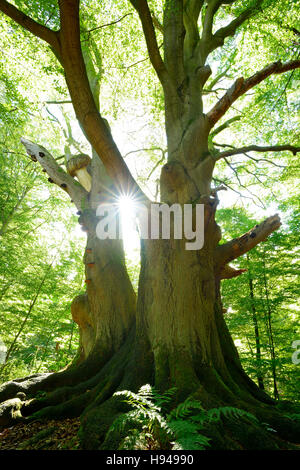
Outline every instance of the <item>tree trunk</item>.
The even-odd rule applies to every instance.
[[[118,240],[99,240],[95,233],[89,233],[84,258],[86,278],[86,293],[75,298],[71,306],[72,319],[78,324],[80,333],[80,354],[79,361],[83,361],[91,354],[95,354],[101,367],[120,347],[127,336],[128,332],[134,321],[136,298],[126,269],[122,241]]]
[[[261,349],[260,336],[257,315],[254,299],[254,293],[253,280],[251,276],[250,269],[250,259],[247,253],[248,273],[249,288],[251,305],[253,323],[254,329],[256,349],[255,358],[256,356],[256,361],[257,377],[258,385],[261,390],[264,390],[264,385],[262,373],[261,368]]]
[[[273,384],[274,394],[275,399],[279,399],[279,394],[277,386],[276,360],[275,346],[274,343],[272,323],[272,314],[269,296],[269,291],[267,281],[266,273],[265,254],[263,254],[263,280],[265,293],[266,307],[267,312],[266,321],[266,325],[268,337],[270,354],[271,358],[271,368],[273,380]]]
[[[222,232],[214,220],[218,198],[200,192],[201,180],[197,186],[187,172],[184,164],[177,162],[169,163],[162,168],[161,193],[166,202],[182,204],[197,197],[197,203],[204,204],[204,247],[200,250],[186,250],[186,239],[146,239],[141,241],[141,269],[137,301],[126,270],[122,242],[118,240],[99,240],[96,234],[97,219],[95,211],[100,201],[113,202],[111,193],[117,193],[112,187],[106,191],[98,159],[92,159],[92,189],[80,213],[79,221],[87,235],[87,244],[84,257],[86,280],[86,293],[75,298],[71,307],[73,319],[79,325],[80,345],[78,355],[69,368],[58,373],[33,377],[4,384],[0,390],[0,400],[7,399],[22,391],[33,397],[40,389],[48,392],[45,398],[28,401],[21,406],[23,416],[43,417],[82,416],[81,440],[83,448],[117,448],[120,436],[113,443],[107,439],[107,432],[115,417],[127,408],[113,393],[124,389],[136,391],[144,384],[149,383],[162,393],[173,387],[177,389],[175,402],[179,403],[190,397],[200,401],[206,409],[229,406],[249,411],[262,420],[276,426],[277,433],[291,438],[296,426],[268,408],[273,402],[244,372],[224,319],[220,294],[221,277],[232,277],[242,272],[225,267],[228,258],[226,244],[221,246],[221,254],[217,251]],[[246,234],[237,243],[240,250],[245,249],[245,244],[252,243],[253,237]],[[271,449],[279,446],[261,431],[263,439]],[[248,437],[240,444],[246,448],[257,445],[257,439],[249,444]],[[264,228],[255,228],[258,237]],[[47,162],[43,152],[42,162]]]

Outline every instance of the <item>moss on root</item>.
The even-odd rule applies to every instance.
[[[113,449],[117,449],[121,436],[117,436],[113,437],[113,433],[109,438],[105,444],[109,429],[115,419],[122,414],[127,412],[130,407],[117,396],[113,396],[100,406],[92,407],[84,413],[81,418],[81,426],[79,430],[79,437],[82,448],[88,450]],[[106,446],[109,442],[109,447]]]

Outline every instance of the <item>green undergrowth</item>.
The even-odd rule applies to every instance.
[[[189,398],[174,408],[175,396],[178,390],[174,387],[161,395],[149,385],[145,385],[136,393],[127,390],[118,392],[114,394],[131,408],[128,412],[120,414],[113,422],[100,449],[110,449],[129,450],[133,449],[152,450],[158,449],[167,450],[204,450],[212,448],[212,441],[215,436],[211,433],[211,429],[217,424],[223,425],[226,420],[234,424],[242,420],[245,426],[252,424],[256,428],[261,426],[256,417],[250,413],[234,407],[222,407],[205,410],[199,401]],[[262,425],[266,431],[274,432],[266,423]],[[237,448],[242,447],[237,444]]]

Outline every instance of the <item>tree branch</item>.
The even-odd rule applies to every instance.
[[[239,26],[240,26],[257,11],[257,7],[263,2],[260,0],[258,0],[254,6],[250,7],[245,10],[236,18],[230,22],[227,26],[223,27],[216,31],[212,38],[211,47],[211,51],[223,45],[226,38],[234,35]]]
[[[270,64],[247,79],[240,77],[236,81],[228,90],[225,94],[207,114],[211,129],[216,123],[227,111],[236,100],[250,89],[264,80],[272,74],[280,74],[290,70],[296,69],[300,67],[300,60],[295,60],[282,64],[281,61]]]
[[[133,14],[131,13],[127,13],[118,19],[113,21],[109,23],[103,24],[99,26],[98,26],[86,31],[83,31],[84,34],[90,34],[90,33],[103,28],[106,27],[114,25],[122,21],[125,17],[130,16]]]
[[[65,73],[67,85],[69,90],[76,116],[80,123],[85,134],[93,148],[102,161],[106,169],[108,174],[113,180],[118,192],[125,193],[129,191],[144,200],[148,200],[142,192],[129,170],[113,139],[111,132],[98,110],[98,105],[95,101],[88,78],[81,47],[80,38],[79,5],[79,0],[59,0],[59,4],[61,21],[61,30],[60,34],[61,46],[61,55]]]
[[[42,167],[47,173],[53,182],[67,192],[79,210],[81,210],[89,193],[72,177],[63,170],[58,164],[51,154],[43,147],[24,138],[21,138],[21,142],[24,146],[28,154],[34,161],[38,161]]]
[[[246,152],[254,151],[259,152],[272,152],[291,151],[295,156],[299,151],[300,153],[300,147],[296,147],[291,145],[285,145],[267,146],[263,146],[251,145],[245,147],[233,149],[219,153],[217,156],[216,160],[220,160],[220,159],[235,155],[242,154]]]
[[[151,13],[153,24],[157,30],[161,32],[163,35],[163,26],[159,20],[156,16],[153,11]]]
[[[184,40],[184,45],[185,59],[188,59],[192,57],[195,49],[200,39],[199,32],[198,23],[198,19],[202,8],[204,4],[204,0],[185,0],[184,5],[183,15],[184,25],[186,32]]]
[[[61,53],[60,52],[60,46],[59,42],[58,33],[38,23],[5,0],[0,0],[0,10],[6,15],[12,19],[21,26],[36,36],[45,41],[54,49],[57,54]]]
[[[224,123],[215,129],[210,133],[210,137],[212,138],[214,137],[225,129],[229,127],[232,123],[240,120],[241,118],[241,116],[236,116],[228,120]],[[219,155],[218,158],[219,160]],[[226,156],[228,156],[227,154]]]
[[[212,79],[210,83],[206,85],[205,90],[206,91],[213,91],[214,86],[224,77],[226,77],[226,75],[229,69],[230,69],[230,65],[226,67],[226,69],[219,74],[213,79]]]
[[[214,16],[217,12],[223,3],[224,4],[229,4],[234,3],[235,0],[229,0],[225,1],[219,0],[210,0],[207,7],[204,18],[202,38],[203,42],[211,40],[212,36],[213,22]]]
[[[221,279],[230,279],[239,276],[247,271],[247,269],[240,269],[236,270],[236,269],[232,267],[227,264],[228,265],[223,266],[218,274],[218,277]]]
[[[268,218],[260,224],[255,226],[255,227],[245,234],[226,243],[217,247],[215,261],[217,271],[221,272],[225,265],[249,251],[261,242],[266,240],[269,235],[275,231],[282,225],[278,214],[277,214]]]
[[[156,72],[158,77],[162,84],[166,81],[167,71],[164,63],[161,57],[158,45],[154,27],[153,22],[149,8],[147,0],[130,0],[130,2],[136,10],[138,12],[141,22],[146,42],[150,60]]]
[[[184,42],[185,30],[183,22],[183,0],[166,0],[164,10],[164,56],[166,68],[177,88],[182,86],[183,82],[186,77],[184,67]]]

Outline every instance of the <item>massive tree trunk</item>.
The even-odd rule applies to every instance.
[[[168,162],[161,170],[161,201],[167,204],[204,204],[204,247],[196,250],[186,250],[186,240],[169,239],[141,240],[141,269],[137,302],[126,269],[122,244],[119,240],[99,240],[96,235],[96,210],[99,203],[117,198],[121,194],[134,194],[136,201],[150,207],[151,202],[143,193],[129,171],[99,110],[86,68],[80,42],[79,0],[60,1],[61,30],[54,32],[23,15],[6,1],[1,0],[0,9],[49,44],[65,69],[66,81],[78,120],[93,149],[93,157],[90,171],[80,180],[62,170],[47,150],[23,138],[23,143],[32,159],[39,162],[54,183],[63,188],[71,197],[80,213],[80,222],[87,233],[87,244],[84,260],[86,272],[86,294],[76,298],[71,307],[73,317],[80,329],[80,346],[78,355],[70,367],[58,373],[31,377],[4,384],[0,390],[0,400],[8,400],[21,391],[32,397],[40,390],[48,391],[46,397],[25,402],[20,408],[23,416],[45,417],[82,416],[81,441],[84,448],[117,448],[121,436],[112,441],[105,439],[111,422],[127,407],[113,393],[126,388],[135,391],[148,382],[162,392],[172,387],[178,389],[174,405],[190,397],[199,400],[206,409],[222,406],[232,406],[249,411],[276,429],[278,436],[299,442],[299,426],[292,420],[281,416],[274,406],[273,400],[257,387],[244,372],[223,316],[220,288],[221,279],[242,275],[243,270],[235,270],[228,263],[247,252],[280,227],[278,215],[269,218],[239,238],[220,244],[221,232],[215,221],[219,188],[212,188],[211,184],[216,160],[227,157],[228,152],[219,152],[211,145],[210,132],[236,99],[269,75],[294,69],[300,65],[299,61],[272,64],[247,79],[239,78],[223,97],[207,114],[203,113],[202,90],[211,72],[206,60],[210,52],[223,44],[226,37],[234,34],[238,26],[255,12],[255,6],[247,9],[226,27],[212,34],[214,15],[223,2],[211,0],[204,9],[201,39],[197,22],[204,2],[167,0],[164,17],[164,61],[161,57],[148,4],[143,0],[131,0],[140,17],[151,62],[162,85],[165,99],[166,132],[168,144]],[[255,425],[241,420],[238,429],[236,423],[228,423],[224,431],[230,447],[237,438],[242,448],[266,447],[273,448],[286,445]],[[275,150],[300,150],[290,146],[278,146]],[[246,149],[242,148],[229,153],[234,154]]]

